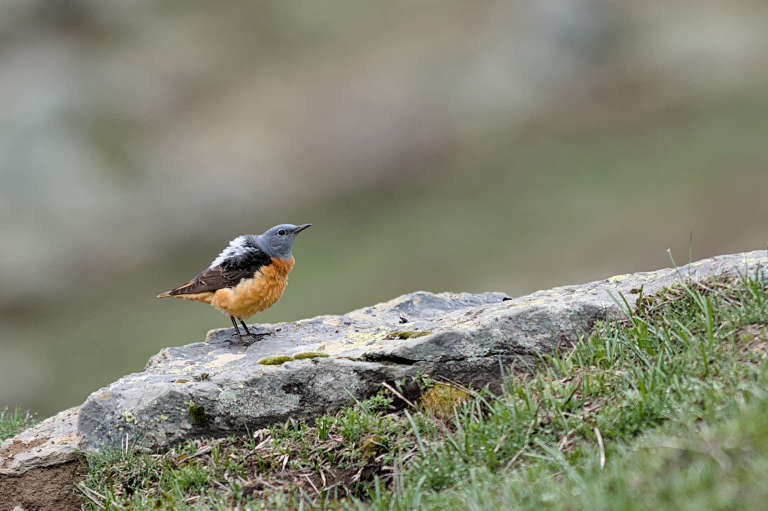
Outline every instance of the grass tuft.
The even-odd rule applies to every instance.
[[[12,410],[8,408],[0,409],[0,442],[6,439],[14,436],[24,430],[36,424],[38,421],[34,414],[23,410],[17,407]]]

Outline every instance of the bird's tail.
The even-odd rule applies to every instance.
[[[155,297],[158,298],[171,297],[184,294],[190,292],[195,286],[195,278],[186,283],[165,292],[159,294]]]

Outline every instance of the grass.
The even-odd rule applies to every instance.
[[[768,487],[761,483],[768,465],[768,299],[762,275],[730,282],[720,278],[695,287],[680,286],[638,300],[639,308],[624,321],[598,324],[593,333],[568,350],[543,357],[539,365],[522,372],[512,368],[499,395],[426,379],[416,381],[424,392],[419,400],[409,400],[403,387],[386,387],[373,398],[307,423],[292,421],[238,437],[193,440],[157,455],[128,451],[89,456],[90,472],[81,487],[87,509],[311,509],[399,510],[418,509],[760,509],[768,495]]]
[[[8,408],[0,409],[0,442],[8,438],[15,436],[16,434],[33,425],[38,421],[34,415],[17,407],[12,410]]]

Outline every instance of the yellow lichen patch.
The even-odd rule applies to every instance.
[[[378,342],[387,339],[387,329],[384,327],[376,327],[376,328],[365,330],[358,332],[351,332],[345,333],[344,337],[335,342],[324,343],[326,352],[331,355],[357,348],[362,348],[366,347],[372,349],[376,347]]]
[[[127,410],[122,413],[123,419],[126,423],[136,423],[137,421],[135,415],[131,412]]]
[[[382,327],[378,327],[373,329],[356,332],[351,332],[347,333],[344,340],[348,343],[357,344],[364,344],[373,340],[382,339],[386,331],[386,329]]]
[[[452,416],[454,408],[461,403],[470,398],[469,394],[453,385],[442,383],[436,383],[433,387],[424,392],[421,397],[419,403],[426,410],[433,414],[436,418],[446,419]]]
[[[221,367],[229,363],[244,357],[246,354],[223,354],[219,355],[211,361],[205,364],[205,367],[210,368],[216,368]]]

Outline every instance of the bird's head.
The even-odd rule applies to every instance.
[[[280,224],[269,229],[260,235],[262,243],[269,256],[281,259],[289,259],[292,255],[291,249],[297,234],[311,226],[311,224],[294,225],[292,224]]]

